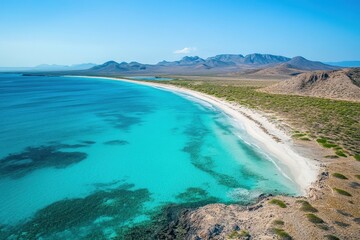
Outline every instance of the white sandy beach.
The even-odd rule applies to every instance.
[[[188,95],[211,104],[224,112],[235,121],[235,123],[241,124],[246,130],[256,141],[259,147],[275,156],[281,163],[287,167],[287,170],[282,170],[293,180],[297,183],[302,194],[306,195],[312,183],[314,183],[317,179],[319,168],[318,164],[313,160],[305,157],[296,151],[295,152],[291,137],[282,130],[278,128],[275,124],[271,122],[261,113],[227,101],[199,92],[184,88],[158,83],[146,82],[108,77],[70,76],[74,77],[99,78],[127,82],[149,86],[177,93]]]

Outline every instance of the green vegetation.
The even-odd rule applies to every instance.
[[[342,174],[338,173],[333,173],[332,176],[340,179],[345,179],[343,180],[349,179],[347,177]]]
[[[278,199],[273,199],[269,201],[270,204],[274,204],[277,205],[282,208],[286,208],[287,207],[285,203],[282,201]]]
[[[239,232],[234,230],[234,231],[231,232],[227,237],[227,239],[239,239],[241,236]]]
[[[352,195],[346,191],[341,189],[335,188],[332,189],[337,192],[337,193],[342,195],[351,197]]]
[[[328,140],[324,138],[320,138],[316,140],[320,145],[326,148],[335,148],[339,146],[333,143],[329,142],[328,141]]]
[[[276,228],[272,228],[272,232],[277,235],[278,238],[282,240],[291,240],[292,238],[289,234],[282,229]]]
[[[306,214],[307,219],[311,222],[316,224],[320,224],[325,222],[320,218],[314,214],[310,213],[308,214]]]
[[[326,231],[329,230],[329,226],[324,223],[325,224],[316,224],[317,227],[321,229]]]
[[[250,236],[249,232],[245,230],[241,230],[240,232],[240,236],[243,237],[250,237]]]
[[[341,157],[347,157],[347,156],[342,150],[338,150],[334,152],[336,153],[335,154]]]
[[[267,84],[260,81],[233,81],[221,79],[209,80],[204,81],[194,80],[175,80],[162,83],[170,84],[191,89],[233,101],[250,108],[258,109],[270,113],[274,113],[282,118],[286,118],[286,122],[290,123],[294,128],[309,130],[309,136],[325,140],[320,140],[320,144],[326,147],[334,148],[341,146],[348,151],[350,155],[360,155],[360,149],[357,147],[360,146],[360,103],[304,96],[272,94],[258,91],[257,90]],[[336,149],[341,156],[346,154],[340,149]]]
[[[360,161],[360,154],[355,154],[354,157],[357,161]]]
[[[295,134],[294,134],[291,136],[297,138],[306,136],[306,134],[304,133],[297,133]]]
[[[300,211],[301,210],[305,212],[318,212],[318,210],[312,206],[309,202],[303,200],[299,200],[295,202],[300,203],[301,203]]]
[[[234,231],[231,232],[227,237],[227,239],[244,239],[242,238],[248,239],[250,236],[249,232],[245,230],[241,230],[240,232],[234,230]]]
[[[360,180],[360,175],[355,175],[356,178]]]
[[[275,225],[284,225],[284,221],[280,220],[274,220],[273,223]]]
[[[227,237],[227,239],[244,239],[242,238],[248,239],[250,236],[249,232],[245,230],[242,230],[239,232],[235,230],[231,232]]]
[[[329,240],[341,240],[339,238],[333,235],[324,235],[325,238]]]
[[[300,139],[301,140],[306,141],[310,141],[312,140],[308,137],[302,137],[298,139]]]

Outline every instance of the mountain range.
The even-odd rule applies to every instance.
[[[47,72],[82,75],[159,75],[238,75],[236,74],[251,76],[265,75],[268,76],[290,76],[299,74],[305,72],[317,70],[331,70],[340,69],[341,67],[330,65],[320,62],[309,60],[299,56],[291,58],[276,55],[255,53],[246,55],[238,54],[222,54],[211,57],[205,59],[198,56],[186,56],[177,61],[162,61],[156,64],[144,64],[137,62],[121,62],[109,61],[99,65],[91,64],[92,63],[67,66],[61,65],[40,65],[33,68],[14,68],[8,69],[0,68],[0,71],[37,72]]]
[[[109,75],[158,74],[177,74],[181,75],[208,74],[229,74],[234,73],[255,74],[281,74],[294,75],[303,72],[317,70],[332,70],[339,69],[339,67],[329,65],[319,62],[308,60],[302,57],[287,58],[287,57],[268,54],[260,54],[256,53],[244,56],[240,54],[224,54],[218,55],[204,59],[197,56],[186,56],[177,61],[162,61],[156,64],[144,64],[136,62],[123,62],[119,63],[114,61],[109,61],[86,70],[82,70],[83,73],[97,75]]]
[[[83,70],[88,69],[93,67],[97,65],[93,63],[84,63],[82,64],[66,65],[48,64],[44,64],[38,65],[34,67],[0,67],[0,72],[6,72],[23,71],[30,72],[49,71],[64,71]]]

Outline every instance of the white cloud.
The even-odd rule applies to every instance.
[[[175,54],[187,54],[191,52],[196,51],[196,48],[194,47],[185,47],[185,48],[177,50],[174,51]]]

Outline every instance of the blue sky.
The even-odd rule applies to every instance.
[[[48,0],[0,0],[0,66],[32,66],[44,63],[53,64],[71,64],[88,62],[101,63],[108,60],[123,61],[137,61],[145,63],[155,63],[162,60],[176,60],[186,55],[197,55],[203,57],[224,53],[268,53],[291,57],[301,55],[312,60],[328,61],[349,60],[360,60],[360,0],[280,0],[276,1],[262,0],[213,0],[134,0],[128,1],[116,0]]]

